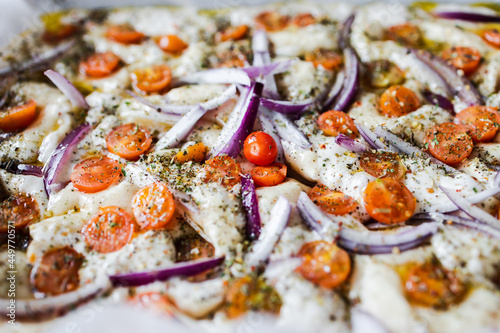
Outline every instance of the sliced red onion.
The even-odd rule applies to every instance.
[[[433,13],[440,18],[449,19],[460,20],[472,22],[491,23],[496,23],[500,22],[500,17],[496,15],[492,15],[460,11],[438,11]]]
[[[367,146],[343,134],[339,134],[335,139],[335,142],[340,146],[341,146],[346,149],[355,153],[359,153],[359,154],[367,152],[369,149]]]
[[[285,163],[285,160],[283,147],[281,143],[281,138],[278,136],[276,128],[270,117],[262,113],[262,108],[263,107],[259,108],[258,118],[263,131],[271,136],[274,140],[277,146],[278,153],[276,159],[276,161],[281,163]]]
[[[251,175],[247,174],[242,176],[241,180],[242,190],[242,204],[245,212],[246,220],[246,230],[247,236],[250,240],[254,240],[259,238],[261,231],[261,220],[259,211],[257,195],[255,190],[255,186]]]
[[[458,216],[438,213],[434,213],[430,215],[435,219],[443,221],[445,225],[449,225],[449,222],[453,222],[450,224],[453,226],[470,229],[480,232],[480,233],[488,235],[500,240],[500,229],[484,224],[476,222],[478,221],[463,218]]]
[[[405,141],[394,134],[384,129],[380,126],[375,127],[375,133],[379,136],[384,138],[386,142],[401,152],[411,156],[419,156],[425,159],[429,159],[431,161],[435,164],[441,167],[448,173],[458,173],[458,170],[438,160],[427,153],[423,151],[419,148]]]
[[[284,101],[275,100],[263,98],[261,98],[260,103],[265,107],[269,109],[280,113],[287,114],[293,114],[295,115],[300,114],[307,110],[314,103],[314,99],[309,98],[309,99],[300,102]]]
[[[170,267],[161,270],[130,273],[111,275],[109,278],[114,287],[129,287],[146,285],[158,281],[165,281],[173,277],[181,276],[186,277],[196,275],[205,271],[216,267],[223,263],[225,258],[223,256],[218,258],[202,259],[189,262],[185,262],[177,263]]]
[[[334,84],[331,86],[331,90],[328,93],[324,102],[321,93],[319,97],[318,96],[318,101],[322,103],[323,107],[323,111],[327,111],[333,104],[338,97],[342,89],[345,78],[346,78],[344,69],[343,71],[342,69],[341,71],[337,73]]]
[[[498,188],[500,188],[500,172],[499,170],[495,176],[493,183],[494,186]]]
[[[142,96],[139,95],[132,91],[128,90],[127,89],[127,93],[139,102],[159,112],[160,112],[174,116],[178,116],[180,120],[181,115],[190,110],[191,108],[185,111],[183,107],[181,111],[175,112],[168,108],[168,106],[155,104],[150,101]],[[192,107],[190,106],[186,106],[186,110],[188,107]],[[178,106],[173,106],[176,107]]]
[[[23,164],[19,163],[15,160],[11,160],[7,162],[0,162],[0,169],[6,170],[8,172],[13,174],[28,175],[32,176],[41,177],[43,176],[43,171],[42,167],[38,166]]]
[[[305,192],[301,192],[298,199],[297,204],[297,208],[303,220],[309,228],[315,231],[323,238],[329,240],[335,239],[340,228],[340,226],[331,220],[331,218],[318,207],[308,196]]]
[[[279,240],[288,222],[291,211],[291,205],[285,197],[280,196],[271,211],[269,220],[266,222],[258,239],[255,243],[250,253],[248,253],[245,260],[249,267],[255,267],[265,262],[270,256],[275,245]]]
[[[378,150],[378,149],[389,150],[391,149],[381,141],[380,140],[377,136],[375,136],[377,135],[367,128],[359,124],[356,124],[356,127],[361,135],[371,148]]]
[[[500,192],[500,187],[494,187],[496,188],[491,188],[472,195],[468,195],[467,200],[472,204],[476,204],[488,199],[499,194]],[[431,210],[434,212],[446,213],[455,211],[459,208],[453,203],[443,204],[435,205],[431,206]]]
[[[247,73],[251,80],[257,79],[262,76],[264,77],[271,76],[282,73],[288,70],[294,61],[295,60],[287,60],[283,61],[275,62],[271,63],[270,61],[258,66],[256,65],[238,68]]]
[[[340,230],[337,244],[346,250],[358,254],[366,254],[370,255],[377,254],[388,254],[393,253],[396,249],[400,252],[406,251],[414,248],[422,244],[438,231],[439,223],[424,223],[415,227],[410,226],[400,228],[394,232],[375,231],[344,228]]]
[[[85,109],[89,109],[90,107],[86,101],[84,97],[72,83],[66,78],[62,74],[50,69],[44,72],[44,73],[68,99],[75,107],[79,107]]]
[[[312,145],[302,131],[300,131],[296,125],[289,119],[284,115],[280,113],[273,112],[261,106],[260,110],[263,114],[271,119],[274,124],[278,134],[282,139],[287,141],[298,146],[303,149],[309,149]]]
[[[359,88],[359,69],[360,65],[356,54],[353,48],[349,47],[344,49],[344,55],[346,71],[346,77],[344,81],[342,89],[333,105],[332,109],[346,112],[353,102],[358,92]],[[330,109],[330,106],[326,105],[322,108],[325,110]]]
[[[435,94],[429,91],[425,91],[423,94],[425,98],[426,98],[428,102],[441,108],[449,112],[454,116],[455,115],[454,106],[452,102],[445,97],[441,95],[437,94]]]
[[[339,48],[343,50],[349,46],[349,40],[353,22],[354,22],[355,18],[355,14],[353,13],[344,21],[341,28],[339,32]]]
[[[489,225],[496,228],[500,227],[500,221],[485,211],[474,205],[466,199],[452,190],[446,188],[440,185],[438,186],[443,192],[459,209],[472,218],[476,220],[481,223]]]
[[[111,285],[107,279],[102,282],[85,285],[74,291],[67,293],[42,299],[16,299],[15,306],[15,318],[20,320],[33,321],[52,318],[62,315],[74,309],[79,306],[100,296],[111,289]],[[10,299],[0,299],[0,315],[4,318],[8,318],[9,311]]]
[[[351,308],[351,324],[352,328],[351,333],[366,333],[368,332],[373,333],[391,333],[389,329],[377,319],[370,314],[362,310],[357,307]]]
[[[43,182],[46,193],[50,196],[52,192],[56,192],[60,190],[69,183],[69,179],[59,179],[61,171],[71,156],[78,143],[87,135],[91,128],[91,124],[84,123],[71,131],[59,144],[53,152],[44,168]]]
[[[245,138],[252,132],[258,111],[260,101],[260,96],[264,87],[261,83],[253,82],[248,90],[247,94],[242,94],[229,119],[220,134],[218,139],[211,152],[211,155],[214,156],[222,154],[226,154],[234,158],[238,156],[242,148]]]
[[[203,71],[188,74],[180,78],[175,84],[238,84],[246,86],[250,86],[251,82],[250,78],[246,72],[238,68],[216,68],[214,69],[210,69]]]
[[[160,150],[177,147],[180,143],[180,142],[186,138],[195,126],[198,121],[204,116],[207,110],[200,106],[201,105],[197,105],[188,112],[166,133],[160,138],[155,147],[155,150]]]
[[[467,78],[467,77],[459,75],[456,69],[450,65],[443,59],[428,52],[423,50],[418,50],[410,49],[409,52],[413,53],[418,59],[432,68],[444,79],[453,95],[457,96],[459,100],[468,105],[483,105],[484,102],[481,96]]]
[[[41,54],[34,54],[31,59],[21,63],[14,63],[6,67],[0,68],[0,78],[16,73],[21,73],[26,71],[37,70],[41,70],[46,68],[53,62],[64,55],[70,50],[71,50],[77,41],[73,40],[68,42],[60,44],[56,47]]]
[[[269,42],[267,34],[265,30],[255,30],[253,34],[252,43],[253,57],[254,55],[253,66],[267,66],[271,65],[271,58],[269,50]],[[278,91],[274,76],[274,74],[269,73],[264,75],[261,81],[264,84],[266,92],[265,96],[277,99],[280,97]]]

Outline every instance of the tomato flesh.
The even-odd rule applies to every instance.
[[[312,188],[308,195],[311,200],[324,211],[327,213],[335,215],[343,215],[348,214],[353,212],[357,209],[358,205],[355,199],[344,194],[338,191],[334,191],[330,189],[324,185],[319,184]]]
[[[120,58],[112,52],[108,52],[104,53],[97,53],[91,56],[86,60],[80,63],[80,72],[90,78],[101,78],[106,77],[110,75],[118,69],[120,61]]]
[[[465,75],[469,75],[473,73],[479,66],[481,60],[481,56],[480,52],[476,49],[468,47],[453,47],[449,49],[442,52],[442,57],[457,69],[462,70]]]
[[[155,40],[159,47],[165,52],[173,54],[178,54],[180,53],[188,47],[188,44],[183,41],[182,39],[175,35],[166,35],[164,36],[156,37]]]
[[[175,203],[172,195],[166,186],[160,183],[154,183],[140,189],[134,196],[132,200],[132,209],[137,223],[141,228],[146,230],[155,229],[160,229],[167,225],[171,221],[175,211]]]
[[[102,191],[106,189],[117,181],[121,174],[121,166],[117,161],[108,157],[101,157],[92,157],[84,160],[77,164],[74,168],[70,178],[73,185],[76,188],[80,191],[86,193],[94,193]]]
[[[129,123],[117,127],[110,132],[106,137],[107,148],[110,152],[128,160],[136,160],[149,149],[152,142],[152,138],[150,134],[149,130],[145,129],[134,123]]]
[[[353,139],[357,137],[358,133],[357,129],[353,120],[350,116],[345,113],[341,111],[330,110],[330,111],[325,112],[319,116],[317,121],[318,127],[322,130],[325,135],[330,136],[337,136],[341,134],[345,135]]]
[[[287,172],[287,168],[285,164],[279,163],[274,163],[267,166],[258,166],[252,169],[250,173],[254,182],[258,186],[273,186],[281,184],[286,178]]]
[[[436,158],[445,163],[451,165],[455,165],[463,161],[472,153],[473,147],[473,141],[469,134],[467,134],[465,129],[460,125],[449,122],[437,125],[430,129],[426,135],[425,144],[426,149]]]
[[[35,101],[31,100],[29,102],[23,105],[17,106],[10,109],[4,111],[0,111],[0,129],[6,131],[15,131],[23,129],[29,126],[35,119],[37,115],[36,112],[36,107],[37,105]]]
[[[420,101],[417,95],[411,90],[405,87],[400,85],[396,85],[389,88],[383,93],[380,99],[380,109],[383,114],[388,117],[400,117],[412,112],[416,110],[420,107]]]
[[[391,40],[399,44],[410,47],[419,47],[422,43],[422,34],[419,28],[415,25],[408,23],[397,25],[391,27],[387,30],[385,35],[386,39]]]
[[[458,113],[456,117],[467,130],[472,139],[476,143],[482,143],[491,141],[496,135],[500,126],[499,123],[499,116],[497,108],[484,106],[472,106],[465,109]]]
[[[9,224],[14,227],[15,230],[20,230],[32,223],[37,221],[40,215],[38,205],[35,199],[29,195],[25,194],[20,194],[9,197],[0,203],[0,233],[9,233]]]
[[[360,166],[369,174],[377,178],[389,178],[393,179],[398,180],[402,179],[405,175],[407,170],[405,166],[401,161],[398,154],[396,153],[385,151],[378,151],[374,152],[368,152],[363,154],[360,158]]]
[[[171,81],[171,71],[169,67],[164,65],[156,65],[149,68],[138,70],[133,71],[131,74],[131,79],[134,90],[142,94],[159,93],[168,88]]]
[[[107,38],[116,42],[124,44],[135,44],[140,43],[143,39],[145,35],[142,33],[134,30],[131,26],[127,25],[116,25],[112,26],[107,30],[106,35]]]
[[[305,56],[305,60],[314,63],[312,64],[316,67],[322,66],[325,70],[335,70],[339,68],[343,61],[343,58],[337,53],[331,50],[319,48],[312,53],[307,53]]]
[[[217,182],[226,187],[230,188],[239,183],[240,183],[242,170],[238,162],[229,156],[225,155],[218,155],[206,161],[204,166],[205,174],[204,182]]]

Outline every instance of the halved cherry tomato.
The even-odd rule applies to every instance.
[[[287,167],[283,164],[277,162],[267,166],[258,166],[253,168],[250,173],[255,184],[259,186],[273,186],[281,184],[286,178],[287,172]]]
[[[206,161],[204,169],[206,174],[205,175],[205,182],[217,182],[226,187],[232,187],[237,184],[241,182],[241,174],[242,170],[240,164],[235,160],[231,157],[226,155],[218,155]]]
[[[80,63],[80,72],[88,77],[95,78],[100,78],[108,76],[117,70],[120,62],[120,58],[112,52],[108,52],[104,53],[97,53],[91,56],[87,59]]]
[[[477,49],[469,47],[453,47],[449,49],[442,52],[442,57],[444,59],[456,68],[463,71],[465,75],[469,75],[473,73],[479,66],[481,59],[481,54]]]
[[[140,43],[143,39],[145,35],[142,33],[135,30],[129,25],[115,25],[110,27],[109,27],[106,33],[106,37],[111,40],[124,44],[135,44]]]
[[[496,47],[500,47],[500,32],[497,30],[499,29],[487,29],[489,30],[484,30],[482,34],[483,39],[493,46]]]
[[[305,60],[313,63],[316,68],[321,65],[324,69],[329,70],[336,70],[342,64],[343,60],[342,56],[341,56],[334,51],[322,48],[318,48],[312,53],[307,53],[305,56]]]
[[[293,19],[293,24],[300,27],[303,27],[314,24],[316,23],[316,19],[309,13],[303,13],[296,15]]]
[[[243,38],[247,35],[249,28],[247,25],[242,25],[234,27],[230,27],[221,32],[218,36],[218,40],[223,42],[231,40],[239,40]]]
[[[36,116],[36,101],[30,100],[29,102],[23,105],[17,106],[10,109],[4,111],[0,111],[0,129],[7,131],[14,131],[23,129],[27,127],[35,120]]]
[[[67,24],[63,24],[65,25],[58,25],[57,29],[53,29],[47,30],[42,34],[42,40],[47,43],[51,44],[55,44],[75,34],[78,29],[75,25]]]
[[[339,191],[334,191],[330,189],[324,185],[319,184],[310,190],[308,195],[311,200],[324,211],[330,214],[339,215],[343,215],[348,214],[356,210],[358,204],[355,199]]]
[[[202,162],[205,158],[207,151],[207,149],[205,145],[201,142],[199,142],[184,149],[180,151],[175,155],[174,159],[176,163],[185,163],[190,161],[197,162]]]
[[[284,16],[275,11],[267,11],[259,14],[255,17],[255,21],[257,29],[264,29],[271,32],[280,30],[284,29],[288,25],[290,20],[288,16]]]
[[[273,163],[276,158],[278,154],[278,150],[277,145],[275,141],[270,135],[266,133],[261,131],[257,131],[252,133],[245,139],[243,148],[244,154],[248,161],[252,163],[260,166],[264,166]]]
[[[87,244],[94,250],[101,253],[107,253],[117,251],[130,242],[134,233],[135,225],[133,219],[129,213],[122,208],[115,206],[108,206],[106,207],[100,207],[98,213],[91,218],[84,226],[81,232],[83,235]]]
[[[93,193],[105,190],[119,179],[121,172],[121,166],[116,160],[103,156],[95,157],[88,158],[82,161],[75,166],[70,177],[73,186],[83,193]]]
[[[399,85],[395,85],[387,89],[382,95],[380,99],[380,109],[383,114],[388,117],[398,117],[403,116],[416,110],[420,107],[420,102],[418,96],[411,90],[403,86]]]
[[[175,245],[176,251],[176,261],[181,262],[190,261],[205,258],[213,257],[215,254],[215,250],[214,246],[203,238],[198,234],[191,236],[186,236],[175,241]]]
[[[149,309],[170,315],[172,315],[172,309],[174,306],[166,294],[161,293],[156,291],[152,291],[148,292],[145,292],[137,294],[129,300],[140,307]]]
[[[460,122],[468,131],[474,142],[478,143],[491,141],[496,135],[500,126],[500,116],[497,108],[484,106],[472,106],[463,110],[456,115]]]
[[[278,314],[280,310],[282,303],[280,296],[272,286],[266,284],[262,278],[256,278],[248,276],[244,276],[236,279],[231,282],[225,296],[225,312],[228,318],[233,319],[240,317],[247,312],[252,310],[274,314]]]
[[[420,305],[442,309],[446,309],[449,305],[458,303],[463,297],[467,287],[451,272],[447,270],[438,263],[426,263],[420,264],[411,269],[404,283],[407,297],[413,302]]]
[[[453,165],[461,162],[467,158],[471,153],[473,149],[473,140],[463,127],[463,126],[448,122],[446,122],[435,126],[428,131],[425,140],[425,146],[434,157],[447,164]]]
[[[133,123],[128,123],[114,128],[106,137],[107,148],[110,152],[128,160],[136,160],[149,149],[152,142],[150,131]]]
[[[9,224],[15,228],[16,231],[24,228],[38,219],[40,215],[37,203],[35,199],[29,195],[25,194],[17,194],[9,197],[0,203],[0,233],[8,233],[9,229]]]
[[[322,240],[304,244],[298,253],[298,257],[302,259],[301,265],[297,268],[297,272],[301,274],[306,279],[326,289],[332,289],[338,286],[347,279],[351,269],[351,265],[350,258],[347,252],[333,244]]]
[[[183,41],[183,40],[176,35],[165,35],[163,36],[155,37],[154,39],[160,48],[165,52],[169,53],[176,54],[180,53],[188,47],[188,44]]]
[[[140,189],[133,197],[131,206],[137,223],[141,228],[146,230],[157,229],[161,229],[171,221],[175,211],[175,203],[172,195],[167,187],[160,183],[153,183]]]
[[[350,116],[345,113],[341,111],[330,110],[322,114],[318,118],[317,123],[319,127],[325,135],[330,136],[338,136],[339,134],[343,134],[353,139],[359,134],[353,120]]]
[[[49,295],[57,295],[76,290],[79,286],[79,276],[78,272],[83,263],[83,256],[70,247],[65,247],[51,250],[45,253],[40,262],[36,264],[31,273],[31,283],[37,291]]]
[[[405,175],[407,170],[405,166],[401,161],[398,154],[393,152],[383,151],[380,150],[375,152],[368,152],[363,154],[360,158],[360,166],[369,174],[377,178],[389,178],[393,179],[398,180],[402,179]]]
[[[420,29],[416,26],[409,23],[404,23],[406,24],[396,25],[391,27],[387,30],[385,35],[386,39],[394,41],[399,44],[406,46],[417,47],[422,43],[422,35]]]
[[[169,85],[171,81],[171,71],[169,67],[165,65],[155,65],[148,68],[135,70],[130,74],[132,83],[132,85],[137,92],[144,94],[158,93],[166,89]]]
[[[413,195],[404,184],[392,179],[386,178],[384,179],[378,179],[369,183],[366,188],[363,195],[366,210],[370,216],[379,222],[387,224],[395,224],[407,221],[414,213],[416,206],[416,200]]]

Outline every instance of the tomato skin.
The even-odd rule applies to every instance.
[[[396,180],[402,179],[405,175],[407,170],[405,166],[401,161],[398,154],[396,153],[385,151],[377,151],[375,152],[368,152],[363,154],[360,158],[360,167],[364,169],[364,171],[373,176],[377,178],[390,178]]]
[[[428,131],[425,141],[427,150],[429,150],[430,154],[444,163],[451,165],[455,165],[463,161],[471,154],[473,147],[473,140],[462,126],[449,122],[447,123],[443,123],[435,126]]]
[[[134,161],[136,160],[149,149],[152,142],[152,138],[150,134],[149,130],[145,129],[134,123],[128,123],[114,128],[106,137],[107,148],[110,152],[128,160]]]
[[[334,191],[330,189],[326,186],[321,184],[318,184],[310,190],[308,194],[309,198],[319,207],[324,211],[329,214],[338,215],[343,215],[348,214],[353,212],[357,209],[358,205],[355,199],[344,194],[338,191]]]
[[[175,211],[175,203],[172,195],[166,186],[160,183],[153,183],[140,189],[133,197],[131,206],[137,223],[142,229],[147,230],[160,229],[166,226],[171,221]]]
[[[325,69],[330,71],[335,70],[339,68],[343,62],[343,58],[337,53],[331,50],[319,48],[312,53],[307,53],[305,56],[305,60],[313,63],[315,67],[321,66]]]
[[[264,132],[259,131],[251,133],[245,140],[243,148],[244,154],[248,161],[252,163],[260,166],[264,166],[273,163],[276,158],[278,154],[278,150],[277,145],[274,139],[268,134]]]
[[[404,222],[413,216],[416,206],[416,200],[407,187],[398,181],[388,178],[383,179],[378,179],[369,183],[364,191],[363,196],[365,207],[369,215],[380,223],[389,224],[396,224]]]
[[[156,37],[154,39],[160,48],[165,52],[173,54],[178,54],[180,53],[188,47],[188,44],[186,43],[180,38],[176,35],[166,35],[162,36]]]
[[[468,131],[472,139],[476,143],[482,143],[491,141],[496,135],[499,129],[500,117],[497,108],[484,106],[472,106],[463,110],[456,115],[456,117],[460,122]]]
[[[385,35],[386,39],[391,40],[397,43],[405,46],[414,47],[418,47],[422,42],[422,35],[420,29],[416,26],[412,24],[408,23],[397,25],[391,27],[387,30]]]
[[[230,27],[223,31],[218,34],[217,39],[222,42],[233,40],[233,41],[243,39],[248,33],[249,27],[246,25],[242,25],[234,27]]]
[[[29,195],[25,194],[19,194],[17,195],[8,197],[0,203],[0,233],[5,234],[9,232],[9,222],[16,230],[20,230],[26,227],[30,224],[37,221],[40,215],[38,205],[35,199]]]
[[[218,155],[206,161],[204,169],[205,171],[205,182],[217,182],[228,188],[234,187],[233,186],[240,183],[242,170],[240,164],[235,160],[231,157],[227,155]]]
[[[115,25],[110,27],[109,27],[106,33],[106,37],[110,40],[123,44],[138,44],[143,40],[145,36],[143,33],[136,31],[131,27],[127,25]]]
[[[469,75],[473,73],[479,66],[481,59],[481,54],[477,49],[468,47],[453,47],[449,49],[442,52],[442,57],[454,67],[459,70],[463,71],[465,75]]]
[[[174,158],[176,163],[185,163],[190,161],[199,163],[204,161],[206,154],[208,150],[206,146],[201,142],[199,142],[184,149],[180,151],[176,154]]]
[[[430,262],[422,264],[418,264],[409,271],[404,283],[406,295],[410,301],[422,306],[432,307],[438,309],[446,309],[450,305],[458,303],[463,297],[466,291],[466,286],[451,272],[442,267],[439,263]]]
[[[135,91],[142,94],[146,94],[159,93],[168,88],[168,87],[171,82],[171,71],[169,67],[165,65],[156,65],[149,68],[136,70],[130,74],[132,85]]]
[[[416,110],[420,107],[420,101],[417,95],[411,90],[405,87],[400,85],[396,85],[389,88],[383,93],[380,99],[380,109],[383,114],[388,117],[398,117],[403,116]]]
[[[500,47],[500,32],[496,29],[487,29],[489,30],[484,30],[482,33],[482,38],[486,41],[491,45],[498,48]]]
[[[80,73],[90,78],[101,78],[106,77],[110,75],[118,69],[120,62],[120,58],[112,52],[108,52],[104,53],[97,53],[91,56],[84,61],[80,63]]]
[[[263,29],[270,32],[282,30],[288,26],[290,20],[288,16],[283,16],[275,11],[266,11],[257,15],[255,18],[256,27],[259,29]]]
[[[318,117],[317,122],[318,125],[325,135],[330,136],[338,136],[339,134],[343,134],[353,139],[357,137],[358,131],[352,118],[347,114],[341,111],[330,110],[330,111],[325,112]]]
[[[286,178],[287,172],[287,168],[285,164],[279,163],[274,163],[267,166],[258,166],[252,169],[250,173],[254,182],[258,186],[273,186],[281,184]]]
[[[118,250],[130,242],[134,233],[135,225],[133,220],[129,213],[122,208],[115,206],[108,206],[106,207],[100,207],[98,213],[91,218],[84,226],[81,232],[83,235],[87,244],[94,250],[100,253],[110,253]]]
[[[334,244],[321,240],[304,244],[298,253],[298,257],[302,259],[301,265],[297,268],[297,272],[306,279],[326,289],[332,289],[337,287],[347,279],[351,270],[351,262],[348,253]]]
[[[65,247],[51,250],[45,253],[40,262],[36,264],[31,273],[30,279],[32,284],[37,291],[49,295],[55,296],[75,290],[79,287],[79,277],[78,272],[83,263],[83,256],[70,247]]]
[[[47,30],[43,33],[41,37],[43,41],[49,44],[56,44],[74,35],[78,30],[76,26],[69,24],[65,25],[60,25],[55,29]]]
[[[36,110],[37,103],[33,100],[30,100],[29,102],[23,105],[17,106],[12,108],[5,111],[0,111],[0,129],[7,131],[14,131],[23,129],[27,127],[35,120],[37,115]]]
[[[297,26],[299,27],[303,27],[311,25],[316,23],[316,18],[315,20],[314,16],[309,13],[300,13],[302,14],[297,14],[293,19],[292,23]]]
[[[88,158],[82,161],[75,166],[70,177],[73,186],[83,193],[94,193],[102,191],[106,189],[113,184],[120,178],[121,172],[121,166],[117,161],[108,157],[101,156],[99,157],[94,157]]]

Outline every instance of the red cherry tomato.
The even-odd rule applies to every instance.
[[[243,149],[245,157],[252,163],[260,166],[264,166],[273,163],[276,158],[278,153],[278,149],[276,143],[272,137],[268,134],[263,132],[258,131],[250,134],[245,140]]]

